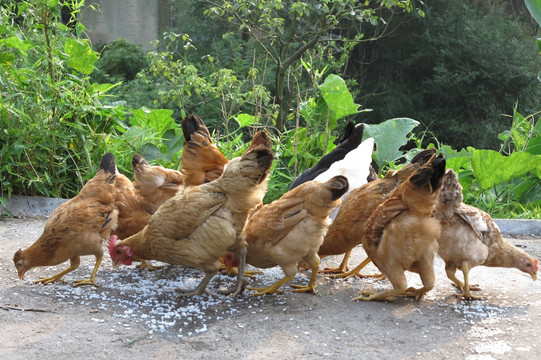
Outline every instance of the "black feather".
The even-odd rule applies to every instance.
[[[290,190],[307,181],[313,180],[320,174],[328,170],[329,168],[334,162],[342,160],[350,151],[356,149],[361,144],[364,130],[364,124],[356,125],[351,131],[351,127],[346,126],[346,129],[343,136],[344,140],[334,149],[326,155],[322,157],[318,163],[305,171],[294,180],[290,186]]]
[[[107,176],[107,180],[106,181],[110,183],[114,182],[116,178],[116,167],[114,155],[111,153],[106,153],[102,158],[101,162],[100,163],[99,169],[103,170],[110,176]]]

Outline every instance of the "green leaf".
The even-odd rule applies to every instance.
[[[408,142],[408,135],[419,123],[418,121],[408,118],[395,118],[376,125],[370,124],[365,124],[364,134],[363,138],[373,137],[377,146],[375,157],[376,162],[380,168],[387,163],[393,162],[400,158],[403,154],[399,149]]]
[[[536,172],[541,175],[541,155],[535,155],[525,152],[514,152],[509,156],[505,156],[493,150],[480,150],[469,148],[472,155],[471,165],[475,176],[479,182],[481,188],[485,190],[506,182],[514,178],[520,177],[529,172]]]
[[[239,123],[240,127],[241,128],[253,125],[256,121],[256,117],[251,115],[245,114],[240,114],[236,116],[235,120]]]
[[[469,152],[465,149],[463,149],[459,152],[453,149],[448,145],[444,145],[439,149],[443,154],[446,160],[446,164],[447,168],[453,168],[457,173],[464,169],[469,170],[470,168],[469,163],[470,165],[471,156]]]
[[[142,128],[153,129],[160,138],[166,131],[174,127],[177,127],[173,118],[172,117],[173,111],[169,109],[149,109],[142,107],[143,108],[131,110],[133,116],[130,120],[130,124],[141,127]]]
[[[541,0],[525,0],[525,4],[527,8],[532,16],[541,27]]]
[[[144,159],[150,162],[153,161],[160,159],[162,154],[159,150],[156,145],[149,143],[145,143],[141,148],[140,152],[142,157],[146,158]]]
[[[332,130],[337,124],[337,120],[349,115],[357,114],[359,105],[355,104],[352,96],[348,89],[344,80],[337,75],[331,74],[326,79],[323,84],[319,86],[319,95],[317,101],[317,107],[321,116],[326,119],[327,113],[329,113],[329,129]]]
[[[515,107],[513,115],[513,120],[512,127],[510,131],[515,147],[518,151],[524,151],[526,144],[528,140],[529,134],[531,131],[531,123],[519,113]]]
[[[163,142],[167,149],[167,153],[163,155],[165,155],[165,161],[171,161],[173,156],[180,151],[183,147],[184,141],[184,137],[181,131],[177,129],[170,129],[165,132],[163,136]]]
[[[541,121],[540,122],[539,120],[533,129],[532,134],[528,142],[526,149],[526,151],[532,154],[537,155],[541,155]]]
[[[94,63],[98,57],[98,53],[94,52],[86,41],[80,40],[76,40],[71,38],[66,41],[64,48],[64,52],[69,56],[68,65],[71,67],[85,74],[90,74],[94,69]]]

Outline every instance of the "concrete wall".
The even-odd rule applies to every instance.
[[[169,15],[168,11],[169,5],[169,0],[91,0],[86,2],[85,8],[80,12],[79,21],[88,29],[87,34],[94,46],[100,46],[104,44],[109,43],[119,38],[124,38],[135,43],[140,44],[145,51],[151,48],[150,42],[157,39],[161,38],[161,34],[168,25],[169,19]],[[90,8],[91,4],[100,11],[96,11]]]

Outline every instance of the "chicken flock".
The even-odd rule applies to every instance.
[[[477,265],[516,268],[537,279],[538,260],[504,240],[494,220],[486,213],[462,202],[462,188],[453,170],[446,168],[445,158],[434,149],[421,150],[409,163],[379,178],[371,166],[374,138],[363,139],[363,125],[348,124],[335,149],[294,180],[288,192],[268,205],[263,203],[273,159],[272,141],[264,130],[255,133],[249,146],[240,157],[228,161],[214,143],[203,121],[197,115],[189,115],[182,122],[185,141],[180,170],[152,166],[137,153],[132,159],[134,181],[117,171],[113,153],[104,154],[96,175],[85,184],[79,194],[54,210],[47,221],[41,236],[27,249],[17,251],[13,258],[20,280],[33,267],[58,265],[69,260],[70,266],[56,275],[35,281],[46,284],[58,281],[79,266],[81,256],[94,255],[97,261],[89,279],[75,281],[74,286],[96,285],[96,274],[103,258],[105,242],[114,267],[139,262],[138,268],[154,269],[149,260],[201,269],[206,274],[195,289],[178,289],[178,296],[211,294],[206,286],[220,270],[236,275],[236,285],[218,292],[235,296],[247,289],[261,295],[281,292],[280,287],[293,280],[298,271],[312,269],[308,285],[291,284],[295,291],[315,293],[318,272],[338,277],[380,276],[389,280],[392,288],[374,293],[363,291],[354,301],[391,301],[397,296],[411,296],[418,299],[434,287],[434,259],[437,254],[444,261],[446,274],[459,291],[456,295],[459,299],[473,300],[481,298],[471,293],[479,287],[470,284],[469,271]],[[245,264],[258,268],[281,267],[285,277],[266,287],[247,287]],[[368,258],[348,272],[350,252],[361,244]],[[339,267],[320,269],[320,259],[332,255],[345,255]],[[418,272],[423,286],[419,288],[408,287],[405,271]],[[360,271],[372,261],[382,274],[360,275]],[[463,282],[456,277],[456,270],[463,272]]]

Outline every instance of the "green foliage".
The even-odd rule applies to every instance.
[[[117,119],[124,115],[123,110],[105,105],[105,94],[112,86],[107,84],[101,85],[90,83],[88,74],[92,72],[97,56],[91,49],[87,41],[74,37],[71,30],[59,21],[60,7],[65,2],[40,0],[32,2],[20,2],[15,6],[4,6],[0,8],[0,28],[2,32],[0,43],[0,79],[2,91],[0,98],[0,187],[0,197],[9,196],[13,194],[40,195],[56,197],[72,197],[78,192],[86,180],[94,174],[104,151],[103,140],[115,125]],[[18,15],[20,20],[15,23],[12,19]],[[79,24],[78,31],[83,30]]]
[[[374,26],[385,23],[384,15],[393,16],[387,10],[392,9],[397,12],[410,11],[414,8],[414,1],[398,1],[358,2],[347,0],[313,1],[302,2],[286,0],[259,0],[255,1],[235,0],[221,0],[204,13],[226,23],[230,27],[234,27],[234,31],[254,40],[255,44],[249,47],[264,55],[264,59],[274,64],[272,71],[274,99],[278,109],[275,119],[275,125],[280,132],[286,129],[286,122],[289,118],[289,110],[298,98],[298,94],[304,90],[303,85],[306,81],[301,72],[294,70],[302,68],[301,58],[305,55],[313,61],[322,54],[325,59],[333,59],[326,64],[339,66],[331,70],[340,72],[351,50],[365,36],[361,27],[367,22]],[[249,45],[246,40],[241,46]]]
[[[401,149],[410,140],[412,131],[419,123],[418,121],[407,118],[399,118],[395,119],[391,119],[377,125],[365,125],[363,137],[374,137],[374,142],[377,144],[377,148],[373,157],[379,169],[379,173],[382,174],[382,169],[388,168],[389,165],[392,165],[404,155]]]
[[[194,51],[191,39],[188,35],[168,33],[161,42],[156,42],[156,48],[161,50],[149,52],[147,56],[150,64],[149,73],[144,75],[163,79],[161,89],[158,93],[159,97],[155,102],[156,107],[164,106],[179,108],[185,113],[196,113],[206,120],[208,125],[227,130],[229,120],[235,115],[243,112],[255,114],[261,118],[261,108],[272,112],[271,98],[267,89],[258,83],[258,71],[254,68],[250,74],[240,74],[231,69],[216,67],[213,57],[205,57],[203,61],[193,63],[188,60],[189,54]],[[177,53],[171,53],[172,49],[176,49]]]
[[[465,202],[483,209],[493,216],[505,218],[510,217],[529,218],[537,216],[541,207],[541,155],[537,146],[529,146],[530,139],[535,144],[540,136],[534,116],[524,117],[515,111],[512,129],[500,134],[500,138],[505,140],[503,149],[509,148],[514,150],[508,154],[502,153],[491,150],[482,150],[469,147],[459,153],[448,148],[443,152],[448,159],[447,166],[455,170],[464,189]]]
[[[538,70],[539,56],[534,50],[534,39],[526,24],[508,17],[494,4],[485,8],[480,8],[484,2],[465,2],[461,0],[434,0],[426,3],[426,18],[420,18],[407,14],[394,20],[402,23],[400,30],[376,42],[364,43],[358,47],[352,61],[358,58],[362,60],[377,56],[377,61],[367,65],[351,66],[356,70],[361,69],[363,105],[375,110],[358,117],[363,121],[371,123],[398,116],[406,116],[420,121],[424,128],[429,128],[439,140],[458,149],[470,146],[499,150],[498,134],[510,127],[509,118],[503,115],[510,113],[509,105],[519,101],[521,113],[534,113],[540,110],[538,100],[541,96],[541,84],[533,80]]]
[[[92,79],[97,82],[115,82],[121,80],[134,80],[139,72],[147,66],[145,54],[142,50],[140,45],[134,43],[122,38],[120,38],[105,46],[103,49],[100,57],[96,64],[97,71],[94,72]]]

